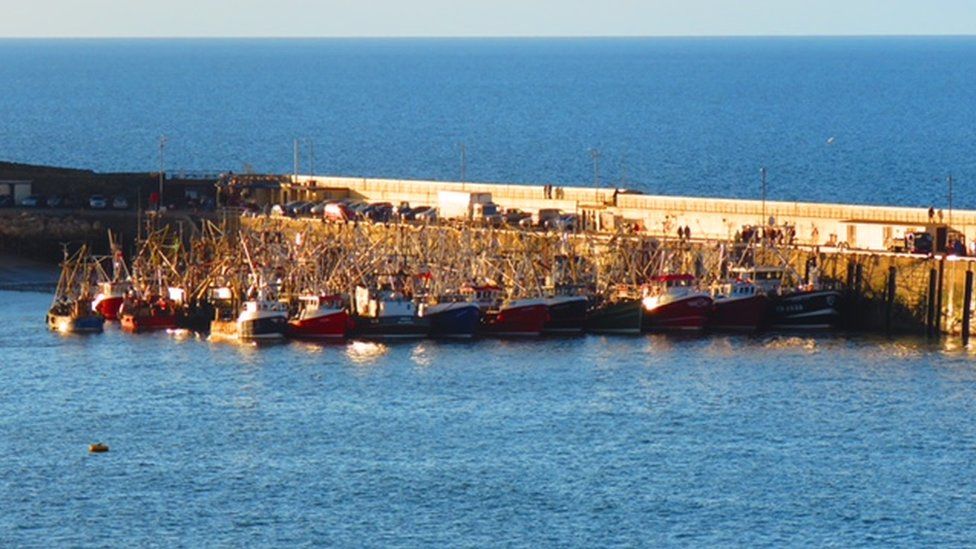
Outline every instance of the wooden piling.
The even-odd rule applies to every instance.
[[[934,330],[936,335],[941,334],[943,325],[943,289],[944,285],[943,281],[944,277],[945,258],[944,257],[939,261],[936,297],[936,306],[935,311],[936,313]]]
[[[962,328],[962,341],[963,345],[968,345],[970,337],[971,304],[972,300],[973,270],[967,269],[965,274],[963,307]]]
[[[937,287],[937,270],[934,268],[930,268],[929,275],[929,281],[927,299],[926,332],[927,337],[934,337],[934,332],[935,306],[936,306],[935,295]]]

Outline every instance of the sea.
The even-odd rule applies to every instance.
[[[45,330],[49,293],[0,291],[0,546],[353,546],[390,547],[797,546],[972,546],[976,540],[976,354],[956,341],[840,334],[584,337],[443,342],[234,345],[183,332],[131,335],[110,326],[99,336],[64,336]],[[159,164],[159,136],[166,135],[163,161],[168,170],[288,172],[294,169],[294,140],[299,139],[301,172],[360,176],[457,180],[464,146],[466,180],[619,186],[655,193],[732,197],[758,197],[760,167],[768,167],[770,199],[948,206],[947,176],[953,175],[955,207],[976,209],[976,38],[898,38],[271,40],[0,40],[0,160],[114,171],[150,171]],[[89,454],[94,442],[108,444],[109,453]]]
[[[955,177],[953,207],[976,208],[976,37],[866,38],[449,39],[215,40],[0,40],[0,160],[116,171],[157,171],[160,136],[166,136],[162,165],[170,172],[294,172],[296,139],[300,149],[298,168],[303,173],[373,177],[454,180],[474,181],[626,187],[659,194],[754,198],[761,194],[760,167],[767,167],[769,199],[948,207],[948,176]]]

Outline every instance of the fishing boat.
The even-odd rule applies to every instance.
[[[491,336],[537,337],[541,335],[549,316],[549,306],[544,298],[503,299],[501,287],[493,285],[474,286],[470,285],[462,288],[462,293],[481,309],[481,323],[479,329],[480,334]]]
[[[424,316],[430,320],[430,336],[437,338],[472,338],[477,334],[480,323],[480,308],[474,303],[458,298],[441,298],[436,303],[426,306],[424,310]]]
[[[547,334],[556,334],[569,335],[582,333],[587,320],[587,314],[589,307],[589,300],[587,296],[567,294],[546,298],[545,302],[548,308],[548,319],[543,326],[543,332]]]
[[[323,295],[307,294],[299,297],[299,311],[288,320],[287,333],[288,337],[303,339],[341,339],[346,336],[349,323],[349,315],[344,306],[342,297],[338,295]]]
[[[587,313],[586,330],[591,333],[614,334],[637,334],[641,333],[643,314],[643,306],[637,292],[632,287],[625,285],[620,285],[607,297],[593,303]]]
[[[688,274],[670,274],[653,277],[644,288],[642,330],[647,331],[702,331],[706,325],[712,306],[712,298],[709,294],[697,289],[695,276]]]
[[[103,331],[105,319],[99,314],[91,309],[92,299],[86,296],[82,296],[74,299],[57,300],[50,309],[47,315],[47,324],[51,330],[66,333],[99,333]]]
[[[351,320],[351,335],[358,338],[369,339],[399,339],[422,338],[429,334],[431,324],[430,319],[420,314],[418,304],[401,292],[388,287],[376,289],[358,285],[355,289]]]
[[[77,253],[69,257],[66,251],[58,284],[52,304],[46,316],[46,323],[51,330],[63,333],[99,333],[103,331],[105,319],[92,307],[93,300],[90,294],[90,280],[92,279],[93,263],[87,252],[87,247],[83,246]]]
[[[130,276],[122,251],[111,230],[108,234],[109,238],[109,245],[112,252],[111,256],[102,256],[94,258],[94,268],[99,280],[98,289],[92,304],[93,310],[102,315],[106,320],[115,321],[120,319],[119,312],[126,296],[133,286],[128,280]],[[111,276],[102,265],[111,258]]]
[[[105,281],[98,285],[99,290],[93,299],[92,306],[93,310],[103,316],[105,320],[114,321],[120,319],[120,309],[131,286],[128,282],[122,281]]]
[[[284,338],[287,326],[288,312],[285,304],[273,299],[263,291],[250,292],[251,297],[243,303],[238,312],[232,307],[221,306],[216,308],[216,317],[210,325],[211,337],[217,339],[225,338],[246,341],[275,340]],[[222,288],[217,290],[221,296],[232,295],[228,288]]]
[[[834,328],[840,323],[842,296],[840,291],[821,285],[816,272],[812,272],[807,283],[791,286],[787,283],[791,278],[791,274],[786,268],[775,266],[750,268],[755,284],[764,291],[769,298],[765,313],[767,325],[772,329],[789,330],[822,330]]]
[[[171,329],[175,328],[177,324],[176,308],[170,300],[161,296],[151,295],[144,297],[138,297],[133,294],[122,303],[119,313],[123,330],[134,333]]]
[[[763,324],[768,306],[768,300],[765,294],[757,285],[747,278],[738,278],[724,285],[713,294],[713,303],[708,325],[710,329],[725,331],[756,331]]]

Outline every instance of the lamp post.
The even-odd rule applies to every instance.
[[[164,180],[164,150],[167,140],[166,136],[162,135],[159,139],[159,178],[158,183],[159,187],[158,191],[159,197],[157,204],[157,212],[161,211],[163,202]]]
[[[466,178],[466,146],[464,142],[459,142],[460,152],[460,180],[462,184],[462,188],[463,190]]]
[[[767,181],[766,177],[767,175],[767,171],[765,167],[760,167],[761,181],[761,190],[762,212],[762,216],[761,225],[764,229],[763,230],[763,234],[765,238],[765,228],[767,223],[766,212],[766,201]]]
[[[951,174],[947,177],[948,195],[948,211],[949,209],[948,223],[951,228],[952,222],[953,196],[953,178]]]
[[[596,202],[599,202],[599,167],[600,151],[596,148],[590,148],[590,154],[593,160],[594,168],[594,178],[595,198]]]

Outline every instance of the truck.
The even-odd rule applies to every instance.
[[[482,192],[438,191],[438,202],[439,216],[446,219],[455,218],[460,218],[471,220],[497,214],[497,207],[492,201],[492,193]]]

